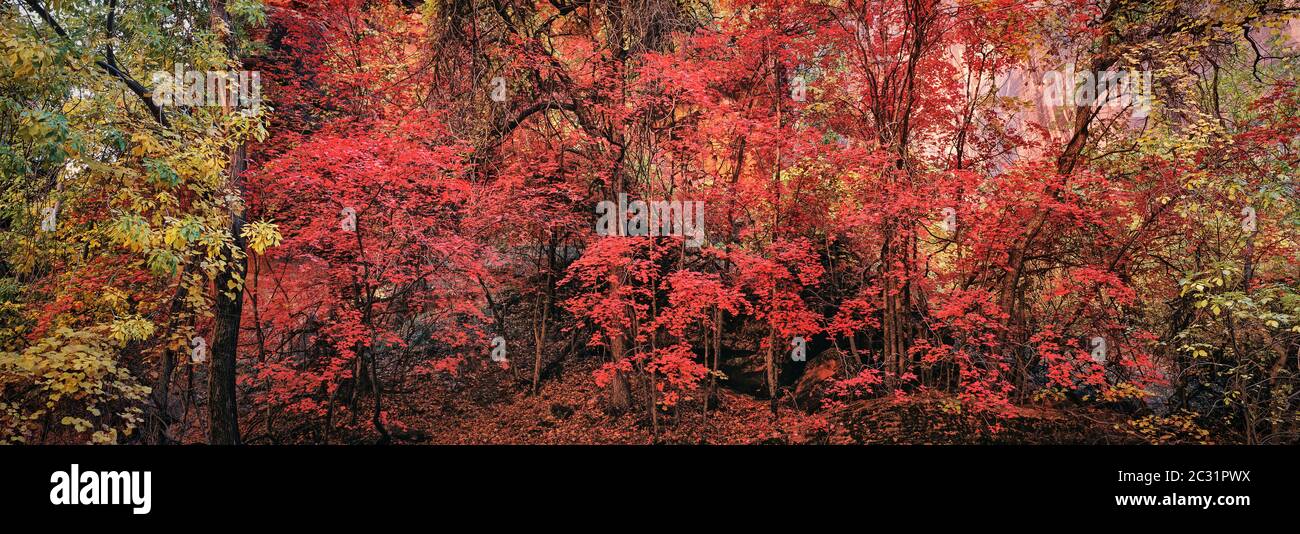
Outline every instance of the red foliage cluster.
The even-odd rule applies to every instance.
[[[374,395],[375,426],[384,424],[378,396],[426,380],[473,383],[476,376],[533,370],[533,390],[550,362],[570,357],[603,358],[595,379],[616,406],[645,394],[651,418],[689,401],[707,403],[721,360],[744,355],[760,360],[770,397],[786,386],[791,338],[803,338],[848,354],[861,366],[831,385],[828,407],[856,397],[945,390],[972,412],[997,411],[1047,390],[1105,399],[1117,384],[1140,391],[1163,383],[1149,327],[1135,317],[1145,253],[1184,222],[1168,206],[1184,194],[1177,176],[1202,157],[1145,160],[1132,172],[1111,172],[1088,161],[1073,138],[1056,140],[1040,126],[1016,126],[1011,103],[989,100],[973,80],[995,78],[1020,65],[1037,42],[1023,28],[1057,20],[1060,39],[1078,44],[1109,38],[1090,23],[1104,15],[1086,1],[1050,6],[1017,2],[722,2],[715,20],[668,1],[642,13],[571,2],[449,3],[424,12],[396,2],[272,1],[274,129],[247,176],[256,217],[273,220],[284,230],[284,244],[255,259],[245,312],[249,362],[243,380],[258,407],[328,417],[364,409],[356,398]],[[629,199],[704,203],[704,244],[695,248],[686,237],[593,232],[594,205]],[[1095,335],[1109,340],[1108,361],[1094,361],[1084,343]],[[510,365],[490,365],[491,338],[503,336]],[[1238,143],[1266,143],[1275,138],[1256,132]]]

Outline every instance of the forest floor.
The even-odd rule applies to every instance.
[[[473,384],[426,381],[397,402],[388,419],[398,443],[451,444],[993,444],[1089,444],[1134,442],[1115,427],[1125,419],[1122,415],[1095,409],[1034,407],[1015,407],[1006,413],[976,417],[959,413],[952,399],[938,396],[857,400],[835,411],[809,414],[795,408],[788,401],[780,404],[778,418],[773,418],[768,401],[720,387],[705,418],[701,398],[686,400],[674,409],[659,409],[657,421],[651,421],[641,394],[633,401],[642,405],[620,415],[608,415],[601,406],[602,392],[591,376],[595,363],[575,364],[544,381],[538,395],[529,394],[524,371],[493,370]]]

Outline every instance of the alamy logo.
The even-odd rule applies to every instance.
[[[1064,72],[1051,71],[1044,73],[1042,101],[1049,106],[1088,106],[1113,107],[1122,110],[1132,105],[1134,118],[1144,118],[1149,115],[1153,101],[1152,71],[1079,71],[1068,70]]]
[[[191,344],[192,348],[191,353],[191,363],[203,363],[206,359],[206,343],[204,338],[200,336],[194,336],[191,340]]]
[[[1089,343],[1091,356],[1096,363],[1105,364],[1107,357],[1107,349],[1106,338],[1099,336],[1095,336],[1091,338]]]
[[[946,232],[951,233],[957,231],[957,214],[955,209],[950,207],[942,208],[941,214],[942,213],[944,217],[940,224],[941,228]]]
[[[602,201],[597,204],[595,211],[600,217],[596,223],[596,234],[603,236],[685,236],[687,247],[700,247],[704,242],[704,201],[647,201],[637,200],[628,203],[626,194],[620,193],[617,204],[612,201]]]
[[[42,209],[43,216],[40,228],[43,232],[51,233],[55,231],[57,227],[57,207],[49,206]]]
[[[505,340],[503,336],[495,336],[492,341],[492,350],[490,356],[492,361],[500,363],[507,361],[506,353]]]
[[[160,107],[173,106],[214,106],[259,109],[261,102],[261,80],[259,71],[201,71],[184,69],[178,64],[172,73],[165,71],[157,71],[152,74],[152,101]]]
[[[125,471],[79,472],[79,464],[72,464],[69,472],[56,470],[49,479],[54,485],[50,493],[50,503],[56,505],[94,505],[107,504],[118,505],[125,504],[134,506],[133,515],[149,514],[151,507],[151,472]]]

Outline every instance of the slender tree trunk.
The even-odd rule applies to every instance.
[[[240,444],[236,392],[236,370],[238,342],[243,301],[243,278],[246,271],[245,240],[242,236],[243,220],[242,209],[232,209],[230,230],[233,238],[232,246],[238,255],[227,252],[224,257],[229,264],[215,279],[217,293],[215,327],[209,374],[209,444]],[[231,181],[239,184],[238,189],[243,193],[242,181],[239,177],[245,166],[245,153],[242,145],[233,152],[230,165]]]
[[[616,413],[621,413],[630,409],[632,401],[628,381],[621,369],[616,369],[610,384],[607,386],[608,406],[609,411]],[[625,355],[625,333],[621,331],[611,336],[611,356],[615,367],[621,365]],[[610,289],[610,298],[616,297],[625,275],[624,269],[618,268],[615,273]],[[613,191],[615,199],[624,189],[621,176],[617,172],[612,175],[612,179],[617,180],[617,184]],[[619,235],[626,235],[626,221],[619,221]]]
[[[229,263],[216,278],[216,303],[215,332],[211,349],[212,355],[209,373],[209,444],[240,444],[236,393],[236,370],[238,342],[243,300],[243,280],[248,267],[245,254],[245,240],[242,235],[244,220],[243,208],[241,204],[230,206],[232,250],[225,253],[223,258]],[[227,52],[236,65],[240,63],[236,47],[237,43],[226,7],[226,0],[209,0],[211,29],[218,35],[225,36]],[[229,178],[231,189],[238,192],[241,203],[246,194],[241,176],[246,166],[246,151],[242,142],[230,151]]]
[[[777,391],[779,374],[775,355],[777,338],[775,325],[769,316],[768,322],[769,330],[767,348],[765,355],[766,378],[771,412],[774,418],[778,416],[778,402]],[[782,137],[778,136],[776,140],[775,160],[772,184],[775,198],[772,229],[769,243],[776,243],[781,227],[781,205],[782,187],[781,174],[783,165],[782,154]],[[776,98],[774,100],[777,131],[783,130],[783,102],[787,96],[782,87],[782,82],[786,74],[784,66],[781,62],[779,55],[774,55],[775,91]],[[769,302],[775,307],[776,285],[777,281],[773,281],[773,285],[769,294]],[[777,14],[780,21],[780,10]]]
[[[704,419],[707,424],[710,402],[716,394],[716,378],[718,373],[721,347],[721,334],[722,328],[721,319],[722,311],[720,307],[715,304],[713,312],[713,321],[712,328],[705,331],[705,344],[711,343],[711,352],[706,345],[706,365],[709,365],[708,352],[712,353],[711,371],[709,375],[707,388],[705,393],[704,406]],[[710,332],[712,335],[710,340]]]
[[[170,409],[170,382],[176,366],[177,353],[175,349],[168,347],[163,350],[159,364],[159,373],[151,395],[152,404],[156,413],[150,420],[146,432],[146,442],[152,444],[166,444],[169,440],[167,432],[173,420]],[[185,279],[198,270],[198,261],[190,261],[182,271],[177,289],[169,306],[169,326],[162,339],[169,340],[173,333],[188,295],[188,291]]]
[[[607,387],[608,403],[609,410],[616,413],[621,413],[631,408],[631,397],[629,384],[621,369],[616,369],[614,376]],[[625,337],[623,331],[611,335],[611,354],[614,365],[619,367],[625,356]],[[611,297],[617,293],[617,284],[621,283],[622,273],[618,273],[615,278],[615,287],[611,288]]]
[[[382,413],[382,390],[378,375],[376,358],[373,351],[367,351],[370,355],[370,380],[373,398],[372,423],[373,427],[381,435],[377,443],[382,446],[391,442],[391,437],[384,424],[381,417]]]
[[[612,412],[620,413],[626,411],[631,405],[630,389],[626,377],[621,370],[617,370],[607,389],[609,408]],[[621,364],[625,351],[623,334],[615,334],[611,340],[611,354],[615,365]]]
[[[896,384],[900,376],[905,372],[906,346],[905,318],[906,308],[904,287],[899,287],[893,267],[900,247],[893,241],[894,231],[886,231],[885,241],[881,254],[881,277],[884,308],[882,312],[883,357],[889,385]]]
[[[777,394],[778,378],[777,362],[775,356],[775,345],[777,341],[776,330],[774,326],[769,328],[768,345],[765,357],[766,376],[768,389],[770,409],[774,417],[778,412],[778,398]]]
[[[534,339],[535,355],[531,388],[532,394],[536,395],[539,391],[544,350],[548,335],[548,323],[550,319],[549,315],[551,300],[550,294],[551,276],[548,269],[545,292],[539,293],[534,313]]]
[[[163,352],[160,363],[159,374],[152,393],[152,400],[156,413],[149,423],[146,442],[152,444],[166,444],[170,441],[166,434],[171,423],[170,402],[170,393],[169,388],[175,364],[176,351],[168,347]]]

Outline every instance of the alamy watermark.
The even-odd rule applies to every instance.
[[[507,358],[506,341],[504,337],[497,335],[491,341],[491,350],[490,357],[493,362],[501,363],[508,361]]]
[[[201,336],[193,336],[190,342],[192,347],[191,354],[191,362],[197,364],[202,363],[206,361],[206,340]]]
[[[957,231],[957,213],[954,207],[946,207],[941,210],[943,218],[940,222],[940,226],[942,230],[949,233],[953,233]]]
[[[1243,232],[1248,233],[1254,233],[1257,229],[1257,215],[1256,210],[1252,207],[1248,206],[1243,208],[1240,213],[1242,214],[1241,225]]]
[[[492,88],[489,95],[491,100],[495,102],[502,103],[507,100],[507,83],[505,78],[499,76],[492,78],[491,83]]]
[[[259,71],[201,71],[184,68],[178,63],[172,72],[162,71],[155,71],[152,75],[153,88],[151,93],[154,104],[161,107],[178,106],[189,106],[196,107],[211,106],[230,107],[257,110],[261,104],[261,77]]]
[[[132,513],[137,515],[148,514],[151,510],[151,471],[80,471],[80,465],[73,463],[68,471],[55,471],[50,478],[52,486],[49,496],[50,504],[57,505],[125,505],[132,506]]]
[[[1091,357],[1093,361],[1100,364],[1104,364],[1107,360],[1108,355],[1106,338],[1099,336],[1093,336],[1089,341],[1089,348]]]
[[[687,247],[699,247],[705,243],[704,224],[704,202],[698,201],[661,200],[648,202],[641,200],[628,201],[626,194],[620,193],[617,203],[608,200],[597,203],[595,211],[600,216],[596,223],[596,234],[603,236],[685,236]]]
[[[1071,68],[1065,71],[1049,71],[1044,73],[1042,83],[1042,102],[1048,106],[1099,106],[1121,110],[1132,106],[1134,118],[1144,118],[1150,114],[1153,98],[1152,71],[1123,70],[1115,71],[1075,71]]]
[[[57,228],[57,218],[58,206],[49,206],[41,209],[42,219],[40,226],[41,232],[51,233],[55,232]]]
[[[350,207],[345,207],[340,210],[340,218],[339,225],[341,230],[345,232],[356,232],[356,208]]]

